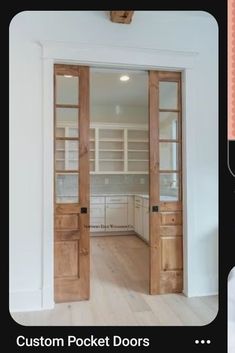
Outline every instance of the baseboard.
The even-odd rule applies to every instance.
[[[185,296],[190,298],[195,297],[200,297],[209,296],[213,296],[218,295],[218,292],[210,292],[204,293],[206,292],[202,293],[191,293],[189,292],[187,293],[183,291],[183,293]]]
[[[10,292],[9,297],[10,305],[9,303],[9,308],[10,312],[16,312],[35,311],[42,310],[42,292],[41,290],[37,290],[35,291],[26,291]]]

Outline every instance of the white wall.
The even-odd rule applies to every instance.
[[[42,292],[43,288],[42,267],[42,223],[43,209],[42,205],[43,165],[42,74],[42,52],[38,42],[46,40],[93,43],[97,44],[125,46],[182,51],[197,51],[199,54],[196,60],[195,73],[195,119],[185,122],[186,132],[188,127],[194,132],[185,140],[189,163],[187,196],[193,201],[188,206],[186,214],[189,220],[188,237],[188,256],[189,262],[188,283],[185,290],[190,296],[217,293],[217,217],[217,140],[218,130],[217,85],[218,81],[217,68],[217,24],[211,16],[203,12],[147,12],[136,12],[132,24],[128,26],[111,23],[104,12],[91,11],[85,12],[34,12],[26,11],[18,14],[12,21],[10,28],[10,135],[11,139],[10,156],[11,179],[10,184],[11,191],[10,200],[10,288],[11,310],[26,310],[42,308]]]

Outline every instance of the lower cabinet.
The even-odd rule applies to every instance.
[[[135,232],[142,237],[145,241],[149,242],[149,200],[145,198],[137,196],[136,198],[135,196]]]
[[[106,231],[126,231],[128,230],[127,225],[127,204],[113,204],[109,203],[111,204],[106,204]]]
[[[136,233],[142,236],[143,230],[143,221],[142,204],[142,198],[140,197],[135,197],[135,202],[134,217],[135,221],[134,222],[134,228]]]
[[[105,198],[103,197],[91,197],[90,212],[90,231],[93,232],[103,232],[106,230],[105,223]]]
[[[140,196],[120,196],[117,195],[113,196],[91,197],[90,214],[90,228],[91,232],[119,232],[134,231],[147,242],[149,242],[149,200]]]
[[[149,207],[142,206],[144,207],[142,207],[143,217],[143,231],[142,235],[144,239],[148,242],[149,242]]]

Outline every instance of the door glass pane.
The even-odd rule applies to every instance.
[[[160,116],[159,133],[159,138],[162,139],[178,139],[178,113],[170,112],[159,112]]]
[[[56,137],[78,137],[78,126],[79,112],[77,108],[56,108]]]
[[[56,104],[72,104],[77,105],[79,100],[79,94],[78,87],[79,81],[78,83],[79,78],[76,76],[67,77],[65,76],[57,75],[56,78]]]
[[[179,177],[178,173],[160,173],[160,201],[178,201],[179,199]]]
[[[56,141],[56,151],[55,155],[56,169],[57,171],[66,170],[66,171],[71,170],[78,170],[79,166],[78,159],[79,144],[78,141],[70,141],[66,140],[64,141]]]
[[[159,84],[159,101],[160,109],[178,109],[178,83],[176,82],[168,82],[160,81]]]
[[[75,173],[73,174],[56,174],[56,203],[71,203],[78,202],[79,200],[78,193],[79,195],[79,174]]]
[[[161,142],[159,143],[160,157],[160,170],[177,170],[178,168],[178,143],[170,143],[172,142],[166,143]]]

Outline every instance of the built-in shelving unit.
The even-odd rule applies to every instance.
[[[90,128],[90,174],[148,174],[149,167],[149,149],[148,130],[146,125],[100,124],[92,124]],[[77,169],[79,147],[77,141],[69,140],[57,140],[56,145],[56,164],[57,170],[66,171]],[[57,128],[57,137],[67,137],[72,138],[78,136],[78,128],[71,126],[63,126],[63,124]]]

